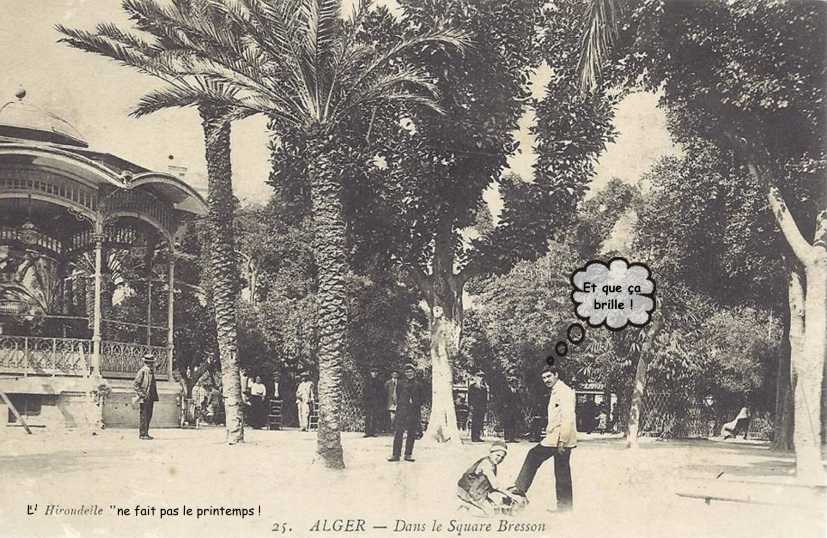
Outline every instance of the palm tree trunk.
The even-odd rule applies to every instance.
[[[345,246],[345,229],[342,200],[342,184],[330,160],[326,140],[318,136],[311,135],[308,140],[308,171],[310,183],[314,231],[313,249],[318,271],[318,298],[319,304],[318,319],[319,341],[318,346],[319,374],[318,392],[319,408],[319,421],[317,441],[317,452],[327,468],[344,469],[339,411],[342,391],[342,368],[347,327],[347,313],[345,279],[348,269]]]
[[[208,221],[211,238],[210,265],[213,281],[213,301],[216,323],[226,421],[227,443],[232,445],[244,441],[241,389],[237,351],[237,301],[239,292],[233,223],[234,213],[234,203],[232,187],[230,124],[222,119],[223,109],[202,104],[199,108],[204,131],[208,180]]]

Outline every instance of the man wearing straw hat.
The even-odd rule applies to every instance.
[[[156,381],[153,368],[155,360],[154,356],[150,354],[144,354],[143,359],[144,364],[138,371],[133,383],[136,394],[134,401],[140,405],[139,426],[139,439],[144,440],[149,440],[153,439],[148,433],[150,423],[153,411],[154,403],[159,400],[158,395]]]

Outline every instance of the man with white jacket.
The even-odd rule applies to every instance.
[[[567,511],[573,508],[572,482],[570,464],[571,451],[577,443],[576,417],[575,413],[576,399],[575,391],[569,387],[559,379],[559,369],[552,365],[545,368],[542,373],[543,383],[551,390],[548,406],[548,422],[544,439],[528,452],[515,485],[510,491],[516,495],[524,497],[528,491],[540,466],[549,458],[554,458],[554,463],[557,503],[557,511]]]

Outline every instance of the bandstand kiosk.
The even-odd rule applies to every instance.
[[[154,354],[160,401],[156,405],[152,426],[175,426],[179,424],[180,386],[173,380],[175,268],[179,256],[176,238],[190,220],[206,213],[206,204],[197,192],[178,177],[145,169],[111,154],[94,151],[68,122],[25,101],[25,91],[18,91],[17,99],[0,105],[0,387],[28,423],[50,427],[74,427],[93,422],[95,426],[136,426],[138,413],[132,405],[132,380],[146,353]],[[14,424],[18,418],[0,400],[0,427]]]

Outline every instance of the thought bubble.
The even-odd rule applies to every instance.
[[[577,317],[588,322],[593,328],[603,325],[613,330],[620,330],[628,324],[642,326],[648,323],[655,308],[655,283],[651,278],[651,272],[646,265],[639,263],[630,263],[624,258],[614,258],[607,264],[601,261],[591,260],[585,267],[574,272],[570,278],[574,289],[571,296],[576,306],[575,311]]]

